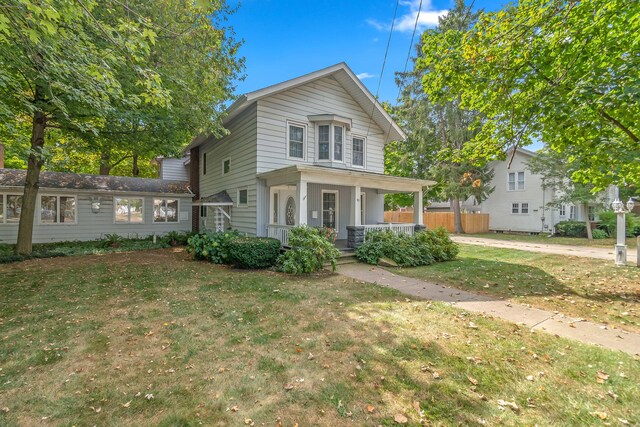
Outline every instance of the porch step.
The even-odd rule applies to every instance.
[[[337,258],[336,263],[338,265],[355,263],[359,261],[358,260],[355,255],[355,251],[343,251],[339,257]]]

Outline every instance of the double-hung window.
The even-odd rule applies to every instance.
[[[154,223],[169,223],[178,222],[178,214],[179,210],[178,208],[179,204],[177,199],[154,199],[153,212],[153,219]]]
[[[332,124],[321,124],[317,126],[318,153],[317,157],[319,161],[331,161],[344,162],[344,156],[345,129],[343,126],[331,123]]]
[[[318,130],[318,160],[330,160],[330,125],[319,125]]]
[[[508,191],[524,190],[525,186],[525,176],[524,172],[508,172]]]
[[[563,204],[559,206],[559,216],[561,217],[565,217],[566,215],[566,206]]]
[[[76,224],[76,197],[71,196],[44,195],[40,197],[40,223],[44,224],[67,223]]]
[[[304,159],[305,131],[305,127],[300,125],[292,124],[288,124],[288,157],[300,159]]]
[[[343,161],[343,146],[344,128],[340,126],[334,126],[334,161]]]
[[[520,203],[512,203],[511,212],[513,214],[528,214],[529,212],[529,203],[527,202],[524,202]]]
[[[512,203],[512,214],[518,214],[519,212],[519,203]]]
[[[357,166],[364,167],[364,152],[365,142],[364,138],[357,137],[353,137],[352,142],[352,165]]]

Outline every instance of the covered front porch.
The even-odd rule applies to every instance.
[[[304,224],[315,227],[326,227],[336,230],[338,241],[350,248],[358,247],[365,239],[366,234],[374,230],[388,229],[394,232],[412,234],[417,229],[424,228],[422,216],[423,188],[436,184],[432,181],[403,178],[368,172],[308,165],[297,165],[260,174],[258,178],[268,194],[266,229],[266,235],[280,240],[284,246],[288,246],[289,229]],[[414,224],[393,224],[384,222],[384,194],[393,192],[414,193]]]

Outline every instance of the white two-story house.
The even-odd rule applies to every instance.
[[[432,181],[395,177],[384,174],[384,144],[405,138],[404,133],[344,62],[324,69],[243,95],[228,108],[224,124],[229,133],[222,138],[210,137],[196,138],[188,148],[190,152],[191,188],[196,194],[193,213],[194,228],[222,229],[229,227],[251,235],[276,237],[286,245],[290,227],[304,224],[335,229],[339,240],[346,240],[351,247],[357,246],[368,230],[384,227],[390,227],[412,232],[415,226],[422,227],[422,196],[424,187],[434,185]],[[390,192],[415,193],[415,224],[396,225],[384,224],[384,194]]]

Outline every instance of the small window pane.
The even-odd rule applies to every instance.
[[[293,197],[289,197],[287,200],[285,210],[285,219],[286,225],[295,225],[296,210],[296,206],[295,201]]]
[[[299,126],[291,125],[289,127],[289,157],[303,158],[304,144],[304,128]]]
[[[178,222],[178,200],[176,199],[168,199],[170,200],[166,200],[166,218],[167,222]]]
[[[19,222],[22,205],[22,196],[18,195],[7,195],[6,218],[7,223],[15,223]]]
[[[115,223],[129,223],[129,210],[128,199],[116,198],[115,201]]]
[[[330,127],[329,125],[319,125],[319,133],[318,137],[319,143],[319,160],[329,160],[330,144],[330,135],[329,131]]]
[[[240,190],[239,193],[239,204],[247,204],[247,197],[248,199],[247,193],[248,193],[246,189],[244,190]]]
[[[76,197],[66,197],[62,196],[60,199],[60,223],[76,223]]]
[[[200,206],[200,217],[205,218],[207,217],[207,213],[208,211],[207,206]]]
[[[529,212],[528,209],[528,203],[522,203],[521,208],[521,213],[523,214],[527,214]]]
[[[515,189],[515,173],[509,173],[508,176],[508,190],[510,191],[514,191]]]
[[[56,196],[41,196],[41,223],[58,223],[58,213],[57,203],[58,201]]]
[[[278,220],[279,212],[278,213],[279,205],[279,195],[278,193],[274,193],[273,202],[273,216],[272,223],[274,224],[278,224]]]
[[[0,222],[4,222],[4,195],[1,195],[0,193]]]
[[[524,172],[518,172],[518,188],[519,190],[523,190],[524,188],[525,180],[524,176],[525,176]]]
[[[130,223],[143,223],[143,212],[142,208],[143,204],[143,199],[130,199]]]
[[[566,210],[565,205],[560,205],[559,210],[559,215],[562,216],[566,216]]]
[[[519,204],[517,203],[513,203],[512,206],[512,213],[516,214],[519,213]]]
[[[206,175],[207,171],[207,158],[206,153],[203,153],[203,175]]]
[[[154,199],[153,212],[153,217],[154,222],[165,222],[167,215],[167,209],[165,200],[159,199]]]
[[[360,166],[364,166],[364,140],[359,138],[353,138],[353,160],[352,158],[353,165]]]
[[[334,160],[341,161],[343,160],[343,153],[342,155],[343,149],[343,127],[334,127]]]
[[[226,174],[230,172],[230,160],[225,160],[223,164],[223,174]]]

